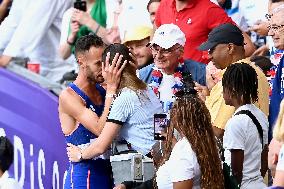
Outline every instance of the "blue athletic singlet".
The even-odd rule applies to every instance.
[[[104,154],[94,159],[84,160],[78,163],[71,162],[68,170],[64,186],[64,189],[112,189],[113,185],[111,165],[109,159],[106,154]],[[97,136],[88,130],[80,123],[78,127],[71,135],[65,136],[67,143],[71,143],[78,146],[83,147],[89,145],[91,141],[97,138]],[[102,113],[104,108],[105,94],[105,90],[101,86],[97,84],[96,87],[103,99],[103,105],[94,105],[88,96],[73,83],[68,86],[71,88],[86,102],[86,107],[90,109],[94,112],[100,117]]]

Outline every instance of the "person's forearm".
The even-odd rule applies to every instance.
[[[105,104],[103,112],[100,118],[99,119],[98,124],[100,132],[100,134],[103,129],[105,125],[107,117],[108,116],[111,105],[114,99],[113,97],[107,96],[106,96],[105,100]],[[107,91],[106,94],[108,95],[115,94],[115,92],[111,91],[113,92]]]
[[[100,155],[104,153],[105,151],[105,149],[101,147],[100,146],[100,145],[95,142],[92,142],[88,147],[82,150],[81,151],[82,155],[82,159],[91,159]]]
[[[71,53],[71,45],[66,42],[65,43],[60,45],[59,50],[60,57],[65,60],[66,59],[70,57]]]
[[[0,23],[4,18],[4,17],[6,14],[7,13],[10,2],[8,1],[2,1],[2,3],[0,5]]]
[[[95,20],[92,19],[85,25],[92,30],[95,34],[102,38],[104,38],[106,34],[106,28],[103,28],[105,27],[99,25]]]

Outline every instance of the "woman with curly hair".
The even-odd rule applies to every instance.
[[[197,188],[224,189],[224,183],[223,174],[214,135],[213,132],[211,123],[210,114],[202,100],[196,95],[196,91],[193,89],[186,89],[176,96],[178,97],[171,111],[170,125],[168,131],[164,155],[164,161],[157,171],[156,181],[158,188],[167,189],[195,189]],[[173,146],[173,137],[174,128],[181,134],[182,138]]]

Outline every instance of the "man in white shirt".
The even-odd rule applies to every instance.
[[[13,158],[14,152],[13,146],[9,140],[5,137],[1,136],[0,139],[0,188],[3,189],[19,189],[23,188],[12,178],[9,178],[8,170],[10,166],[13,162]]]
[[[53,81],[57,81],[60,80],[63,74],[73,69],[74,65],[66,63],[59,57],[57,49],[58,49],[60,36],[60,30],[63,13],[72,6],[72,0],[42,0],[38,1],[28,0],[14,0],[8,17],[1,23],[0,28],[1,37],[0,38],[0,66],[4,67],[9,64],[13,57],[28,58],[31,63],[37,64],[39,73],[44,76]]]

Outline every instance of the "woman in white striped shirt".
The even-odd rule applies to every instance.
[[[107,150],[115,138],[119,135],[119,137],[124,139],[131,144],[131,148],[145,155],[149,153],[155,142],[153,132],[154,131],[153,124],[154,114],[162,113],[162,108],[158,98],[150,88],[136,76],[136,68],[133,64],[134,61],[128,48],[121,44],[110,44],[105,50],[103,54],[103,60],[108,66],[108,62],[114,63],[119,62],[128,62],[122,72],[117,96],[113,102],[105,127],[99,137],[88,147],[82,150],[71,144],[67,148],[69,159],[74,162],[80,161],[83,159],[88,159],[99,156]],[[115,97],[115,94],[107,94],[107,97]],[[106,70],[106,72],[115,72],[118,70]]]

